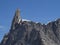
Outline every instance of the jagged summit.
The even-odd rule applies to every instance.
[[[20,10],[18,8],[15,13],[14,19],[12,19],[16,22],[14,23],[19,23],[19,19],[21,22]]]
[[[15,29],[15,24],[20,23],[22,20],[20,14],[20,10],[18,8],[16,11],[13,19],[11,28],[14,29]]]
[[[25,20],[21,19],[20,12],[20,11],[18,8],[15,13],[15,15],[12,22],[11,28],[8,34],[4,36],[4,37],[1,43],[0,44],[1,45],[60,45],[60,19],[57,20],[49,23],[47,25],[43,24],[43,26],[41,23],[37,23],[29,20],[23,19]]]

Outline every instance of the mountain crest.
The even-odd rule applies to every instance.
[[[27,20],[23,19],[25,20],[21,19],[20,12],[20,11],[18,8],[15,13],[15,15],[13,19],[11,28],[8,34],[5,35],[1,43],[0,44],[1,45],[60,45],[60,19],[58,19],[55,21],[49,22],[49,23],[45,25],[45,24],[38,23],[28,20]]]
[[[22,22],[22,20],[20,14],[20,10],[18,8],[15,13],[15,15],[13,19],[11,28],[14,29],[15,29],[15,24],[17,24],[18,22],[18,24]]]
[[[20,10],[18,8],[15,13],[14,19],[12,19],[16,22],[14,23],[19,23],[19,19],[21,22]]]

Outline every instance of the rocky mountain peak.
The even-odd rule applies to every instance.
[[[12,25],[11,25],[11,28],[8,34],[4,36],[3,40],[1,41],[0,45],[60,45],[60,24],[59,23],[60,23],[60,19],[56,20],[56,21],[50,22],[46,26],[45,24],[37,23],[29,20],[24,20],[23,22],[20,15],[20,12],[19,9],[16,10],[14,18],[13,18]],[[20,19],[21,19],[21,20]],[[20,21],[19,20],[20,20]]]
[[[20,14],[20,10],[18,9],[17,9],[14,16],[11,27],[11,29],[15,29],[15,24],[23,22],[22,21]]]

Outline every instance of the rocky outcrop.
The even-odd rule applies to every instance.
[[[45,24],[41,24],[41,23],[36,23],[32,21],[20,21],[20,22],[19,21],[15,22],[15,19],[17,20],[19,20],[19,18],[16,18],[14,17],[14,19],[13,19],[14,21],[12,21],[12,26],[11,26],[10,32],[4,36],[4,37],[0,45],[60,45],[60,19],[57,19],[56,21],[51,22],[46,25]],[[14,29],[12,27],[14,27]],[[19,17],[19,16],[16,16]],[[19,23],[18,22],[19,22]]]

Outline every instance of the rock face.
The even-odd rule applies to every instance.
[[[41,23],[37,23],[30,21],[22,21],[20,17],[19,16],[19,11],[18,9],[13,19],[10,31],[7,35],[5,35],[0,45],[60,45],[60,19],[57,20],[49,23],[47,25],[43,24],[43,26]],[[19,20],[20,18],[20,22]]]

